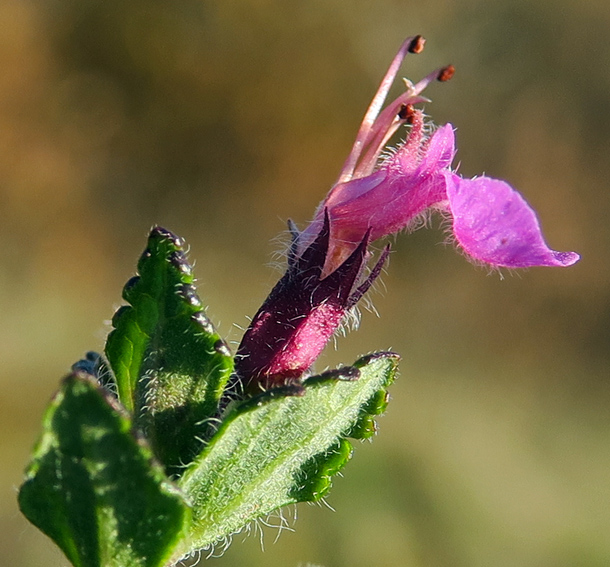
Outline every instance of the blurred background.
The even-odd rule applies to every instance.
[[[61,552],[17,512],[16,494],[45,407],[70,365],[90,349],[101,351],[112,314],[121,303],[121,286],[133,273],[150,226],[159,223],[186,238],[209,315],[229,341],[235,341],[282,271],[271,264],[288,217],[303,226],[336,178],[370,98],[404,36],[421,33],[429,40],[424,54],[409,59],[400,74],[417,80],[434,68],[452,62],[458,70],[451,83],[431,85],[426,110],[438,125],[450,121],[457,129],[459,172],[469,177],[482,172],[511,181],[537,210],[550,246],[582,253],[582,261],[570,269],[536,269],[500,276],[472,266],[449,245],[438,225],[397,239],[383,285],[370,295],[380,317],[364,310],[361,326],[326,352],[318,367],[352,362],[360,353],[391,348],[402,354],[401,374],[374,444],[361,444],[327,500],[332,507],[300,505],[294,534],[265,528],[264,553],[258,537],[238,535],[224,556],[209,565],[364,567],[372,566],[445,567],[594,567],[610,565],[610,262],[610,4],[605,0],[398,1],[142,0],[0,0],[0,416],[0,566],[67,566]]]

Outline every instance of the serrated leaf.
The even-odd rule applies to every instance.
[[[43,420],[43,433],[26,473],[26,480],[19,493],[20,509],[29,520],[57,543],[75,567],[160,567],[165,563],[183,533],[190,514],[181,494],[166,478],[160,465],[154,462],[152,451],[144,442],[133,435],[129,416],[92,378],[83,373],[75,373],[68,376],[47,410]]]
[[[389,399],[388,393],[384,390],[379,390],[368,402],[362,409],[359,418],[347,435],[349,437],[357,439],[367,439],[376,434],[376,426],[375,417],[383,413],[388,405]]]
[[[217,413],[219,400],[233,368],[233,360],[227,347],[205,314],[193,283],[192,269],[183,252],[183,241],[165,229],[156,226],[150,233],[147,247],[138,263],[138,275],[125,285],[123,297],[131,305],[121,307],[113,319],[114,330],[108,336],[106,354],[117,381],[119,399],[134,414],[137,426],[145,432],[157,456],[164,464],[169,475],[179,475],[200,450],[205,436],[209,432],[207,420]]]
[[[350,442],[344,438],[340,438],[337,443],[326,451],[315,455],[302,465],[295,476],[290,495],[295,502],[317,501],[327,495],[332,487],[332,477],[339,472],[352,457],[353,448]]]
[[[249,522],[282,506],[295,502],[317,500],[330,490],[330,478],[349,460],[351,445],[344,438],[363,418],[369,408],[379,409],[380,390],[385,400],[385,388],[394,378],[399,356],[392,353],[381,353],[360,359],[354,366],[359,369],[359,378],[355,381],[353,371],[346,372],[347,380],[340,380],[340,373],[334,372],[305,380],[299,395],[278,395],[272,391],[241,404],[232,410],[208,445],[179,481],[179,486],[188,495],[193,507],[193,521],[188,546],[178,551],[185,553],[210,545],[222,537],[239,530]]]

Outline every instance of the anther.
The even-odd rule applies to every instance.
[[[407,52],[414,54],[418,54],[422,52],[426,41],[424,37],[420,35],[416,35],[413,39],[409,45]]]
[[[437,76],[437,80],[440,82],[445,82],[451,79],[455,73],[455,69],[453,65],[448,65],[440,70]]]
[[[414,119],[415,114],[415,110],[412,104],[402,104],[397,114],[397,115],[400,120],[404,120],[408,124],[412,124]]]

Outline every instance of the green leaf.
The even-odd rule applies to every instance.
[[[26,480],[19,493],[20,509],[29,520],[57,543],[75,567],[162,567],[183,534],[190,512],[180,492],[166,478],[161,467],[153,461],[152,450],[141,440],[133,436],[129,415],[86,373],[75,373],[68,376],[47,410],[43,420],[43,433],[26,473]]]
[[[360,438],[368,436],[367,429],[361,425],[371,419],[371,414],[386,407],[378,401],[386,398],[385,388],[393,380],[399,356],[392,353],[380,353],[360,359],[354,366],[306,379],[301,386],[277,388],[234,407],[222,423],[218,431],[195,462],[188,469],[178,483],[193,504],[193,521],[188,545],[177,550],[185,554],[210,545],[221,538],[239,530],[252,520],[290,503],[316,500],[327,494],[330,488],[330,477],[343,467],[351,455],[351,444],[344,439],[348,433]]]
[[[106,354],[116,377],[119,399],[135,415],[136,426],[144,431],[158,457],[165,466],[168,474],[179,475],[201,449],[205,437],[210,434],[209,420],[217,413],[219,400],[233,368],[233,360],[228,348],[206,316],[194,285],[192,269],[183,252],[183,241],[165,229],[154,227],[150,234],[147,247],[138,263],[138,276],[131,279],[124,288],[123,297],[131,305],[120,307],[113,319],[114,329],[107,338]]]

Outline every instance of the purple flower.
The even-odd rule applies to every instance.
[[[422,111],[412,105],[427,100],[420,95],[430,82],[448,80],[454,74],[451,66],[434,71],[416,84],[406,81],[407,90],[382,110],[385,99],[406,53],[421,53],[425,40],[418,36],[406,40],[391,64],[364,118],[351,151],[337,181],[321,204],[308,227],[301,234],[292,226],[293,239],[287,272],[274,288],[246,331],[237,353],[236,370],[239,377],[248,384],[276,385],[299,378],[313,363],[342,321],[345,314],[368,289],[380,272],[389,250],[387,246],[370,275],[361,283],[369,242],[411,227],[422,214],[434,209],[450,217],[453,236],[458,245],[472,261],[495,267],[568,266],[579,260],[578,253],[552,251],[544,241],[536,215],[519,193],[504,181],[483,176],[471,179],[462,178],[450,168],[456,152],[453,126],[447,124],[428,134]],[[388,139],[404,124],[411,126],[405,143],[382,158]]]
[[[568,266],[578,261],[579,256],[572,252],[555,252],[545,244],[535,213],[521,196],[505,182],[484,176],[472,179],[462,178],[450,169],[456,151],[453,127],[449,124],[439,127],[431,136],[427,136],[422,112],[411,106],[423,100],[420,94],[432,80],[446,80],[454,74],[451,66],[435,71],[416,84],[407,83],[407,91],[379,112],[404,56],[409,52],[420,52],[423,47],[423,38],[419,37],[407,39],[396,56],[366,114],[354,145],[337,182],[320,206],[312,222],[303,232],[303,243],[309,242],[319,229],[324,210],[328,210],[331,224],[331,245],[324,273],[331,273],[360,241],[367,230],[371,229],[371,241],[412,226],[418,217],[432,209],[450,215],[454,240],[473,261],[495,267],[519,268],[533,266]],[[412,125],[404,144],[384,159],[379,158],[390,136],[404,123]]]

